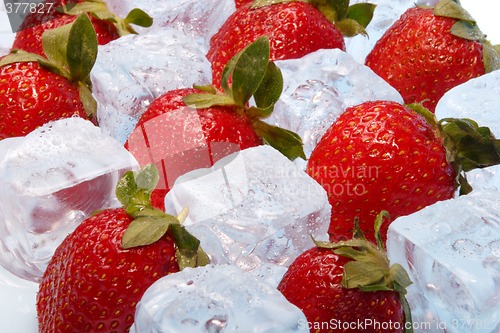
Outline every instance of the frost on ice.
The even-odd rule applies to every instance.
[[[469,332],[500,332],[500,194],[497,190],[479,189],[455,199],[439,202],[416,213],[396,219],[389,228],[387,245],[390,262],[401,264],[409,273],[413,283],[409,288],[407,297],[411,307],[413,319],[422,329],[417,332],[446,332],[450,333]]]
[[[155,30],[139,35],[127,35],[100,47],[97,59],[91,74],[93,86],[93,93],[98,103],[97,115],[100,127],[107,133],[124,144],[128,136],[133,130],[139,118],[153,100],[168,91],[180,88],[189,88],[196,84],[209,84],[211,80],[211,66],[206,58],[204,48],[190,37],[178,30],[169,28]]]
[[[125,171],[138,168],[136,160],[119,142],[105,134],[90,122],[77,117],[73,117],[48,123],[22,138],[9,138],[0,141],[0,236],[0,264],[15,274],[28,280],[37,281],[42,275],[55,249],[66,236],[86,217],[96,210],[119,205],[115,193],[116,183]]]
[[[175,215],[184,207],[189,208],[189,215],[184,224],[188,230],[200,239],[202,248],[211,256],[212,262],[218,264],[232,263],[248,271],[257,269],[264,264],[287,266],[301,253],[314,245],[311,236],[326,241],[331,209],[324,189],[302,170],[276,150],[268,145],[243,150],[223,158],[211,168],[196,170],[179,177],[165,199],[166,212]]]
[[[134,325],[131,329],[132,333],[147,333],[160,332],[181,333],[188,332],[192,333],[203,332],[239,332],[258,333],[309,332],[306,324],[307,320],[302,312],[288,301],[274,286],[262,282],[235,266],[229,265],[211,265],[197,268],[187,268],[180,272],[163,277],[148,288],[137,306]]]

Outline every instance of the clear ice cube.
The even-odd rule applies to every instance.
[[[399,263],[407,270],[413,282],[409,288],[407,297],[411,307],[416,332],[444,332],[451,333],[468,332],[472,333],[479,332],[491,333],[500,331],[500,192],[493,190],[476,190],[467,195],[434,204],[408,216],[398,218],[390,225],[387,244],[389,258],[392,263]]]
[[[153,26],[149,28],[134,27],[138,32],[142,33],[149,30],[158,28],[167,27],[175,28],[196,39],[200,38],[208,47],[209,39],[235,10],[235,4],[234,0],[205,0],[203,1],[195,0],[108,0],[108,5],[110,9],[121,16],[125,15],[134,8],[140,8],[150,15],[153,19]]]
[[[275,333],[309,332],[307,325],[307,320],[302,312],[288,301],[276,288],[257,279],[235,266],[229,265],[209,265],[204,267],[192,268],[187,268],[180,272],[162,278],[149,287],[137,305],[134,324],[131,329],[131,333],[141,333],[156,332],[171,333],[222,332]]]
[[[304,150],[307,158],[325,132],[343,112],[345,108],[371,100],[393,100],[402,103],[402,98],[398,92],[366,66],[356,62],[352,56],[338,49],[329,49],[314,52],[299,59],[283,60],[274,62],[282,71],[284,82],[284,87],[282,95],[276,104],[273,112],[266,122],[291,130],[300,135],[304,143]],[[296,161],[305,165],[304,161]]]
[[[179,177],[165,199],[165,208],[167,213],[176,214],[186,207],[190,210],[184,226],[201,240],[201,245],[210,256],[213,263],[222,264],[233,263],[247,271],[258,269],[263,264],[288,266],[298,255],[314,245],[311,235],[318,239],[326,240],[331,208],[325,191],[301,169],[272,147],[266,145],[246,149],[223,158],[210,168],[196,170]]]
[[[144,34],[134,35],[127,35],[100,47],[97,59],[91,74],[94,95],[98,103],[97,114],[99,125],[105,132],[119,141],[123,144],[135,127],[139,118],[152,101],[167,91],[182,88],[189,88],[196,84],[209,84],[211,80],[211,66],[205,56],[206,50],[191,37],[178,30],[172,28],[154,29]]]
[[[497,70],[473,79],[466,82],[453,88],[444,94],[437,104],[435,114],[438,119],[449,118],[469,118],[474,120],[481,126],[488,126],[496,136],[500,138],[500,121],[498,121],[498,111],[500,108],[500,71]]]
[[[73,117],[48,123],[22,138],[5,139],[1,141],[0,150],[0,206],[0,264],[13,273],[28,280],[39,281],[55,249],[64,238],[69,233],[85,218],[98,209],[120,205],[115,196],[115,189],[118,179],[125,171],[139,168],[136,160],[119,142],[103,133],[100,129],[90,122],[77,117]]]

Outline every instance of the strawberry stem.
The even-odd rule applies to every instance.
[[[387,211],[381,211],[375,219],[375,238],[377,241],[377,245],[367,240],[358,224],[358,219],[356,218],[354,224],[353,236],[351,240],[336,242],[322,242],[314,241],[316,245],[321,248],[331,249],[335,254],[352,259],[344,265],[344,271],[341,283],[344,287],[350,289],[357,288],[365,292],[386,291],[393,291],[398,293],[405,316],[406,323],[411,323],[411,313],[409,305],[406,299],[407,287],[412,283],[408,274],[402,266],[398,264],[390,264],[380,232],[380,228],[383,222],[390,218]],[[406,324],[407,328],[405,332],[413,332],[411,324]]]
[[[205,265],[209,263],[209,257],[203,250],[200,245],[200,241],[185,228],[181,223],[186,219],[188,212],[187,208],[184,208],[177,217],[168,214],[158,209],[152,207],[150,199],[151,193],[155,189],[159,179],[158,169],[152,164],[146,166],[138,172],[128,171],[122,176],[117,185],[116,192],[116,196],[125,208],[125,211],[134,218],[123,235],[122,242],[122,248],[127,249],[152,244],[160,239],[170,230],[175,242],[178,264],[181,270],[187,267],[195,267]]]
[[[270,48],[268,36],[263,36],[250,44],[231,59],[225,67],[222,74],[222,83],[223,93],[213,87],[201,86],[203,93],[196,93],[185,96],[183,100],[186,105],[198,108],[206,108],[214,106],[233,106],[233,110],[238,114],[245,117],[249,120],[258,136],[262,138],[265,143],[273,147],[292,160],[300,157],[305,159],[302,140],[296,133],[266,123],[261,121],[272,113],[275,104],[280,98],[283,88],[283,79],[280,69],[270,60]],[[248,102],[253,96],[256,106],[249,107]]]

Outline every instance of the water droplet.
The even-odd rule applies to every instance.
[[[458,253],[467,256],[475,254],[480,254],[483,250],[482,246],[473,241],[469,239],[459,239],[452,244],[453,249]]]
[[[222,332],[222,331],[225,327],[227,324],[227,316],[217,316],[212,318],[205,323],[205,327],[208,333],[217,333]]]

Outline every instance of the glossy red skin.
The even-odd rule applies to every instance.
[[[482,46],[479,42],[462,39],[451,34],[450,30],[456,19],[434,16],[432,9],[415,8],[410,9],[385,32],[368,55],[365,62],[373,71],[384,79],[401,93],[405,103],[422,102],[424,106],[433,112],[440,98],[450,89],[473,78],[483,75],[485,70],[482,58],[483,54]]]
[[[37,311],[40,333],[109,332],[128,332],[133,322],[136,305],[147,288],[161,277],[179,271],[173,239],[168,234],[155,243],[146,246],[125,250],[121,249],[121,237],[132,219],[120,208],[104,211],[84,221],[62,243],[57,249],[43,276],[37,296]]]
[[[27,17],[21,28],[16,34],[12,49],[20,49],[29,52],[45,56],[42,44],[42,34],[47,30],[54,29],[73,22],[78,16],[61,13],[55,11],[56,5],[54,5],[52,10],[43,14],[39,13]],[[95,30],[99,45],[104,45],[120,37],[115,26],[109,21],[98,19],[89,14],[88,15]],[[85,1],[71,1],[71,3],[83,2]]]
[[[185,95],[202,91],[190,88],[185,88],[167,92],[154,101],[141,117],[134,131],[124,146],[134,155],[141,166],[154,163],[160,171],[160,181],[151,198],[153,206],[160,209],[164,209],[163,200],[176,178],[185,173],[196,169],[210,167],[218,160],[234,152],[263,144],[262,140],[255,132],[250,122],[244,117],[239,115],[230,107],[214,107],[199,109],[194,112],[183,112],[186,105],[182,100]],[[164,147],[174,147],[179,146],[181,142],[193,142],[192,146],[196,146],[199,151],[194,150],[185,156],[179,154],[168,158],[164,155],[154,156],[156,151],[160,150]],[[201,129],[200,133],[196,133],[197,138],[179,137],[185,130],[186,124],[195,123],[200,125]],[[173,117],[166,124],[162,123],[152,126],[152,120],[166,113],[172,113]],[[163,135],[168,132],[180,133],[171,140]],[[222,147],[216,143],[231,143],[226,147]],[[165,158],[171,166],[169,168],[165,166]],[[209,161],[206,157],[208,152]],[[146,145],[142,144],[145,140]]]
[[[329,22],[324,15],[309,3],[298,1],[293,2],[279,3],[263,7],[252,9],[249,4],[241,6],[231,15],[219,30],[210,40],[210,47],[207,57],[212,64],[213,84],[219,85],[222,71],[227,62],[242,49],[262,36],[267,35],[270,41],[270,60],[295,59],[320,49],[338,48],[345,51],[345,42],[342,34],[333,23]]]
[[[376,215],[382,210],[387,210],[393,220],[400,216],[408,215],[438,201],[452,198],[455,192],[455,171],[446,159],[446,153],[440,137],[436,136],[433,130],[423,117],[398,103],[386,101],[375,101],[348,108],[328,130],[313,151],[307,165],[307,173],[319,182],[327,192],[332,211],[329,233],[332,240],[351,239],[354,218],[359,217],[360,226],[367,238],[374,241],[374,223]],[[389,223],[383,223],[381,233],[384,241]]]
[[[303,311],[309,323],[310,332],[319,333],[347,332],[386,333],[404,332],[404,315],[398,293],[389,291],[364,292],[358,289],[348,289],[343,287],[341,283],[344,266],[350,259],[336,255],[332,250],[315,247],[300,255],[291,265],[279,284],[278,288],[287,299]],[[380,329],[382,324],[387,324],[393,322],[392,329]],[[378,326],[367,324],[371,321],[380,323]],[[351,329],[342,329],[345,325],[353,325]]]
[[[35,62],[19,62],[0,67],[0,139],[16,136],[24,136],[38,127],[50,121],[73,116],[87,117],[80,99],[77,87],[64,77],[42,68]]]

